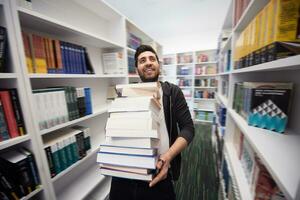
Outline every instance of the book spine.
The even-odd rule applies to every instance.
[[[92,107],[91,96],[91,89],[89,88],[84,88],[85,97],[85,101],[86,105],[85,104],[86,110],[86,114],[84,115],[88,115],[93,113]]]
[[[12,101],[12,103],[16,120],[20,135],[25,135],[26,133],[25,127],[24,120],[20,103],[17,91],[16,89],[11,89],[9,90]]]
[[[17,190],[17,189],[12,181],[6,178],[3,173],[0,172],[0,180],[1,190],[3,189],[6,194],[8,194],[10,198],[10,200],[12,199],[13,200],[19,200],[22,195],[21,196],[20,191]]]
[[[75,135],[76,137],[76,141],[78,149],[79,159],[81,159],[86,156],[86,153],[84,147],[84,136],[83,132],[81,132]]]
[[[61,169],[62,171],[66,169],[68,166],[68,164],[66,156],[66,152],[65,147],[63,141],[64,140],[61,140],[57,142],[58,151],[60,164],[61,164]]]
[[[7,128],[7,124],[5,119],[5,115],[2,104],[1,99],[0,97],[0,142],[4,140],[6,140],[10,139],[9,133]]]
[[[27,69],[28,73],[34,73],[33,64],[32,52],[32,48],[30,44],[30,42],[29,35],[26,33],[22,31],[22,36],[24,49],[25,53]]]
[[[0,26],[0,72],[5,72],[9,70],[7,69],[6,68],[7,52],[7,33],[6,28]]]
[[[29,153],[27,156],[27,158],[29,170],[31,173],[31,177],[29,177],[33,180],[31,181],[32,183],[31,188],[34,190],[39,184],[40,183],[39,178],[39,176],[37,172],[37,169],[34,157],[32,153]]]
[[[56,174],[56,170],[54,164],[53,157],[52,155],[51,146],[49,146],[44,149],[46,154],[47,159],[50,172],[50,174],[51,178],[55,176]]]
[[[75,87],[71,87],[72,103],[73,101],[74,113],[75,119],[76,119],[80,118],[77,99],[76,89]]]
[[[8,130],[11,138],[17,137],[20,135],[18,130],[17,125],[16,119],[14,113],[12,104],[10,96],[8,91],[1,91],[0,93],[0,97],[3,105],[3,109],[5,114],[5,118],[8,126]]]
[[[71,147],[72,153],[73,163],[77,162],[79,159],[79,151],[76,139],[76,137],[77,136],[73,135],[70,137],[71,143]]]
[[[55,143],[51,145],[51,151],[54,165],[55,171],[55,175],[59,174],[62,170],[62,166],[60,165],[62,165],[60,160],[59,155],[58,147],[56,143]]]

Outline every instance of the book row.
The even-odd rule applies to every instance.
[[[213,78],[200,78],[202,79],[197,78],[196,80],[195,78],[195,86],[200,87],[216,87],[217,85],[217,80]]]
[[[205,51],[196,51],[195,54],[195,58],[193,52],[178,53],[174,55],[165,55],[163,59],[163,64],[166,65],[184,64],[199,63],[208,62],[212,62],[216,61],[216,51],[214,50],[209,50]]]
[[[51,177],[54,177],[72,165],[85,157],[91,150],[90,130],[88,127],[78,126],[74,126],[74,127],[58,131],[44,137],[43,139],[44,145],[44,149],[47,159]]]
[[[22,31],[22,35],[25,53],[26,59],[27,68],[29,73],[48,73],[71,74],[93,74],[94,72],[85,47],[79,45],[42,36],[35,34]]]
[[[126,55],[128,55],[127,60],[128,58],[128,73],[131,74],[136,74],[136,70],[135,63],[134,55],[129,53]]]
[[[133,49],[137,49],[142,43],[142,39],[134,34],[129,32],[127,35],[127,46]]]
[[[195,70],[195,75],[210,75],[215,74],[217,73],[216,68],[215,66],[211,65],[196,65]]]
[[[226,107],[220,104],[216,103],[216,114],[218,117],[217,116],[218,121],[219,122],[217,122],[220,126],[225,127],[226,123],[226,117],[227,111]]]
[[[17,200],[29,194],[38,188],[40,184],[40,180],[34,156],[28,149],[21,147],[23,148],[13,149],[5,152],[1,152],[0,157],[0,195],[1,199],[8,199]]]
[[[197,120],[201,120],[213,122],[214,120],[215,115],[214,113],[210,111],[194,110],[194,119]]]
[[[123,56],[123,52],[119,51],[121,52],[104,53],[102,54],[103,60],[103,64],[104,68],[103,73],[106,74],[125,74],[126,72]]]
[[[6,64],[8,53],[8,40],[7,31],[5,27],[0,26],[0,73],[7,72],[8,72],[8,70],[6,66]]]
[[[215,97],[215,93],[214,91],[204,90],[197,90],[197,88],[194,92],[194,98],[201,98],[210,99],[214,99]]]
[[[283,133],[285,131],[288,119],[289,112],[291,105],[293,87],[293,83],[257,82],[243,82],[241,83],[236,83],[234,91],[233,107],[242,117],[246,119],[249,125],[274,131],[279,133]]]
[[[234,134],[233,142],[238,158],[241,163],[245,176],[249,185],[250,191],[254,199],[277,199],[275,198],[281,199],[285,199],[283,194],[270,174],[259,158],[256,154],[251,146],[244,136],[244,135],[240,130],[236,128]]]
[[[217,70],[218,68],[218,73],[220,73],[227,72],[231,70],[231,51],[230,49],[226,51],[225,50],[224,54],[219,54],[219,59],[218,66]]]
[[[27,133],[26,132],[23,115],[18,95],[17,90],[18,89],[12,88],[8,89],[0,89],[0,142],[6,140],[20,136],[24,135]]]
[[[236,42],[234,54],[234,69],[242,68],[291,56],[299,54],[299,43],[300,39],[299,34],[299,29],[300,23],[298,19],[299,17],[299,12],[300,4],[298,0],[271,0],[254,18],[242,32]]]
[[[37,89],[33,90],[33,95],[34,97],[36,114],[38,118],[39,126],[40,130],[47,129],[63,123],[77,119],[84,116],[92,114],[91,89],[86,87],[84,88],[77,88],[70,86],[65,86],[63,87],[57,87],[51,88]]]

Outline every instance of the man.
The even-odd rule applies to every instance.
[[[174,200],[176,199],[172,180],[177,180],[179,176],[180,172],[181,157],[180,154],[188,145],[192,140],[194,136],[194,127],[188,107],[183,94],[179,87],[173,84],[166,82],[160,82],[162,95],[161,102],[163,104],[160,115],[160,145],[159,150],[160,156],[156,165],[158,173],[154,179],[150,183],[143,181],[125,179],[113,177],[112,179],[110,195],[110,200]],[[157,81],[160,73],[160,67],[158,57],[156,53],[151,46],[146,45],[142,45],[136,50],[135,57],[135,64],[137,72],[143,82],[153,82]]]

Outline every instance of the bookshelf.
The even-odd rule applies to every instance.
[[[203,50],[199,51],[183,52],[172,54],[168,54],[163,56],[164,62],[162,69],[162,81],[168,81],[177,85],[181,88],[185,96],[186,100],[191,112],[192,117],[195,118],[197,112],[205,112],[210,115],[215,113],[214,107],[215,99],[214,94],[217,89],[217,83],[212,81],[216,79],[217,75],[216,70],[217,61],[216,60],[216,50],[213,49],[209,50]],[[201,119],[196,122],[207,123],[213,124],[213,119],[209,120]],[[204,92],[209,92],[212,97],[206,98],[202,97]]]
[[[117,84],[125,84],[138,79],[138,76],[131,77],[128,73],[128,54],[134,54],[136,50],[127,46],[127,36],[132,33],[141,38],[143,43],[153,46],[158,51],[158,56],[162,58],[162,46],[128,19],[105,2],[95,0],[84,2],[79,0],[63,1],[44,1],[32,0],[32,9],[20,4],[18,0],[0,0],[0,26],[6,27],[8,34],[9,52],[8,73],[0,73],[0,83],[3,88],[17,88],[25,122],[27,134],[22,136],[0,142],[0,153],[24,146],[31,150],[34,154],[37,166],[37,170],[41,180],[41,185],[31,193],[21,199],[44,199],[48,200],[71,199],[88,199],[101,191],[100,199],[107,197],[110,187],[110,179],[101,175],[96,160],[99,145],[105,138],[105,128],[109,103],[106,98],[108,87]],[[73,43],[85,47],[95,74],[53,74],[29,73],[27,68],[22,35],[22,31],[57,40]],[[90,87],[93,113],[43,130],[39,129],[38,118],[32,90],[58,86]],[[62,131],[75,125],[90,127],[91,152],[52,178],[49,172],[49,167],[44,148],[44,138],[53,135],[57,131]],[[105,74],[102,53],[123,52],[124,73]]]
[[[240,130],[258,158],[266,168],[277,185],[283,193],[286,199],[293,200],[299,199],[300,181],[300,176],[297,171],[300,166],[300,162],[298,154],[300,151],[300,144],[299,125],[298,121],[300,108],[299,81],[296,77],[300,75],[300,57],[297,55],[272,61],[254,65],[238,69],[234,69],[234,58],[235,46],[241,33],[255,17],[270,1],[266,0],[262,1],[255,0],[251,0],[234,27],[233,26],[235,6],[237,2],[233,0],[230,5],[221,32],[219,40],[218,57],[218,91],[216,95],[217,103],[222,105],[227,109],[226,120],[226,126],[224,127],[217,125],[218,129],[225,128],[225,134],[221,140],[224,140],[223,155],[224,159],[229,163],[232,173],[233,180],[238,189],[238,194],[242,200],[254,199],[247,181],[245,172],[238,157],[234,142],[234,133],[236,129]],[[294,83],[292,103],[292,108],[289,113],[289,120],[285,134],[280,134],[264,129],[249,126],[246,120],[239,115],[233,108],[234,94],[234,85],[238,82],[290,82]],[[228,50],[232,53],[228,55]],[[222,171],[220,175],[222,178]]]

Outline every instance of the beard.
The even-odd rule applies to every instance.
[[[159,77],[159,73],[158,73],[153,77],[148,77],[150,78],[145,77],[143,73],[138,70],[138,73],[142,82],[157,82]]]

